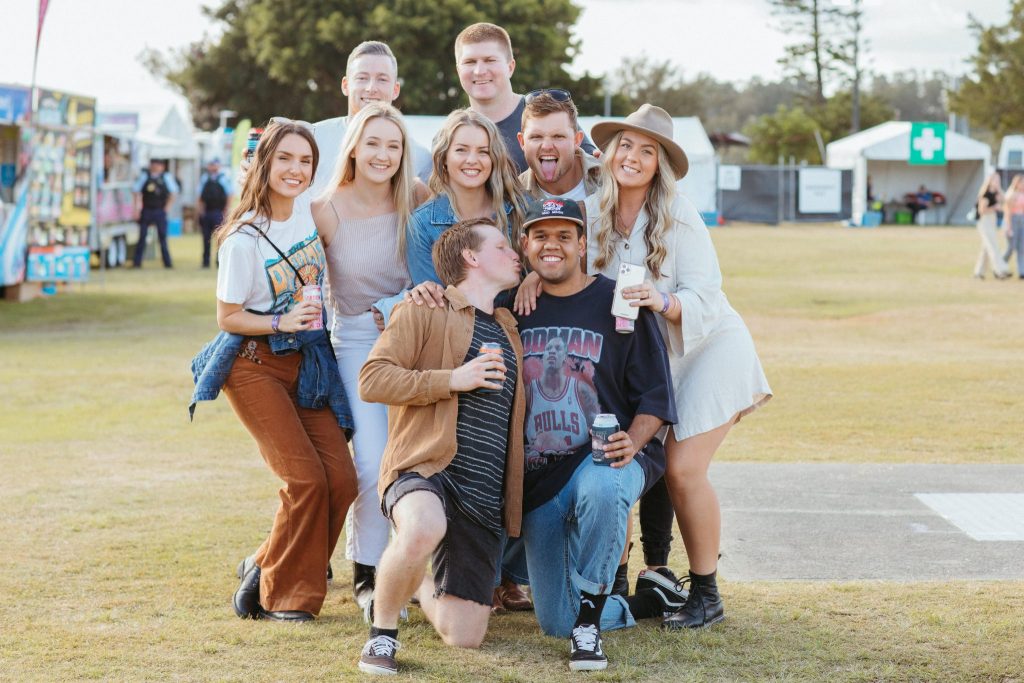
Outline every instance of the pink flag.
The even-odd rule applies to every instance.
[[[44,21],[48,6],[49,0],[39,0],[39,7],[38,20],[36,46],[38,51],[38,46]]]

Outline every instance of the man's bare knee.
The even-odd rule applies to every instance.
[[[427,558],[443,539],[447,529],[447,523],[441,501],[433,493],[425,491],[415,491],[406,495],[395,504],[393,513],[396,528],[395,541],[404,555]]]
[[[477,649],[481,646],[484,636],[482,633],[475,634],[461,633],[450,634],[442,633],[441,636],[444,643],[449,646],[466,649]]]

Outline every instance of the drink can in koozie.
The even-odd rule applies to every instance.
[[[618,420],[614,414],[598,414],[594,419],[591,429],[592,443],[592,458],[595,464],[608,465],[612,463],[615,459],[610,459],[605,457],[604,451],[610,436],[620,430]]]
[[[615,332],[623,334],[630,334],[634,332],[635,328],[635,320],[628,318],[617,316],[615,318]]]
[[[503,357],[503,350],[501,344],[497,342],[482,342],[479,349],[478,355],[491,354],[496,354]],[[477,389],[482,393],[495,394],[500,393],[501,389],[492,389],[484,387]]]
[[[319,303],[322,307],[322,291],[320,285],[313,284],[302,286],[302,300]],[[323,317],[322,314],[311,322],[309,329],[323,329]]]

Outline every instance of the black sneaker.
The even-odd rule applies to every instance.
[[[368,640],[361,652],[358,667],[363,673],[382,675],[396,675],[398,670],[395,654],[400,648],[399,642],[395,639],[385,635],[378,635]]]
[[[685,604],[690,592],[683,587],[683,582],[679,581],[671,570],[665,567],[654,570],[641,570],[636,582],[636,592],[649,591],[657,597],[662,606],[662,616],[666,617],[678,611]]]
[[[570,637],[570,654],[569,667],[571,671],[591,671],[607,669],[608,661],[603,651],[600,631],[597,625],[589,624],[575,626]]]
[[[662,628],[670,630],[686,628],[706,628],[725,619],[723,604],[715,583],[703,584],[687,579],[690,583],[690,593],[685,603],[680,609],[663,620]]]
[[[660,567],[655,570],[646,569],[641,570],[637,577],[635,584],[635,593],[646,589],[650,589],[662,584],[653,576],[659,575],[673,584],[681,582],[671,569],[667,567]]]

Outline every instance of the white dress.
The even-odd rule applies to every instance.
[[[660,279],[654,282],[660,291],[673,294],[682,306],[681,323],[669,324],[661,315],[655,316],[667,346],[679,422],[673,428],[677,441],[709,431],[726,423],[734,415],[744,416],[765,403],[772,395],[748,329],[721,289],[721,275],[716,254],[708,230],[696,208],[683,195],[677,195],[672,204],[672,214],[676,221],[675,228],[669,232],[666,257]],[[615,280],[620,262],[643,266],[647,253],[644,237],[649,221],[646,211],[641,209],[629,237],[613,234],[614,251],[611,259],[599,272]],[[598,252],[596,236],[600,197],[593,195],[586,200],[588,223],[588,272],[597,272],[593,266]]]

